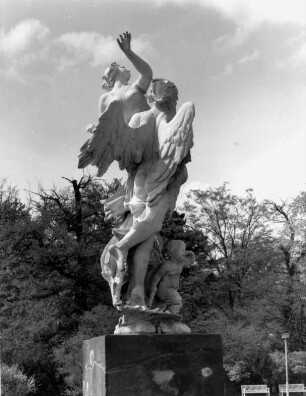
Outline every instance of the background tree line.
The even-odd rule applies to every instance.
[[[267,383],[275,393],[278,383],[285,383],[282,332],[290,332],[289,359],[291,382],[306,382],[306,360],[306,294],[305,290],[306,274],[305,258],[306,248],[306,191],[286,202],[257,202],[251,189],[242,197],[232,194],[227,183],[217,188],[190,191],[181,209],[165,222],[162,232],[163,238],[184,240],[188,249],[195,252],[197,259],[194,265],[184,269],[181,282],[181,292],[184,302],[183,312],[184,320],[195,332],[222,334],[224,346],[224,363],[227,395],[238,395],[241,383]],[[111,237],[112,224],[104,221],[103,201],[121,185],[117,179],[107,185],[91,177],[85,177],[78,181],[66,179],[67,188],[40,189],[31,193],[26,204],[21,201],[17,190],[2,180],[0,187],[0,303],[1,349],[4,395],[15,396],[33,393],[38,396],[81,395],[82,374],[81,340],[113,332],[119,315],[112,306],[108,285],[102,277],[99,260],[102,250]]]

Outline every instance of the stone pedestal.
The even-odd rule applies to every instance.
[[[217,335],[193,334],[165,335],[108,335],[84,341],[83,346],[83,396],[220,396],[224,395],[223,381],[222,346],[221,337]]]

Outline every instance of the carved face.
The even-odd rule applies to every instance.
[[[106,81],[105,82],[102,86],[104,88],[108,91],[112,89],[116,81],[120,81],[124,83],[126,85],[129,80],[131,75],[129,70],[128,70],[123,66],[121,66],[113,62],[105,71],[101,79]]]
[[[183,241],[179,240],[171,240],[167,246],[167,251],[168,249],[169,256],[175,260],[181,260],[185,258],[186,256],[186,245]]]
[[[129,70],[128,70],[123,66],[119,66],[119,72],[118,72],[116,80],[119,80],[123,82],[123,83],[127,83],[129,80],[131,76],[131,74]]]

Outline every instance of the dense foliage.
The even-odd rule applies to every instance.
[[[20,369],[16,366],[18,365],[8,366],[4,364],[1,367],[1,391],[4,396],[23,396],[35,392],[36,388],[35,385],[35,381],[33,377],[28,378]]]
[[[277,392],[277,383],[285,383],[284,345],[281,336],[283,332],[290,332],[290,343],[291,359],[296,360],[296,367],[302,367],[306,349],[305,269],[306,235],[306,194],[302,193],[290,202],[273,203],[268,201],[258,204],[251,190],[247,190],[245,197],[238,197],[232,194],[225,183],[220,188],[190,191],[183,209],[191,226],[200,231],[208,238],[208,250],[204,250],[206,258],[202,265],[194,267],[194,279],[188,279],[193,291],[187,299],[194,306],[199,302],[198,311],[190,323],[193,330],[222,334],[225,350],[224,362],[228,381],[228,394],[239,394],[239,385],[244,384],[268,383],[273,392]],[[290,378],[300,383],[306,380],[305,371],[294,368],[293,362],[290,366]]]
[[[228,395],[237,395],[242,383],[268,383],[273,392],[277,392],[277,384],[285,381],[282,332],[290,332],[289,357],[290,378],[301,383],[305,381],[306,349],[306,294],[305,290],[306,274],[305,258],[306,248],[306,192],[287,202],[258,202],[250,189],[244,197],[235,196],[225,184],[217,188],[190,191],[184,206],[163,224],[162,236],[166,239],[183,239],[188,249],[195,252],[197,261],[183,270],[180,291],[185,302],[182,312],[185,321],[193,331],[222,334],[225,352],[224,359]],[[108,185],[88,176],[79,181],[67,179],[67,188],[41,189],[31,194],[28,204],[21,203],[16,190],[3,181],[0,185],[0,303],[1,357],[8,373],[12,373],[10,383],[21,377],[25,388],[19,395],[35,392],[37,396],[81,395],[81,340],[112,332],[118,317],[116,310],[112,308],[108,285],[101,276],[99,257],[104,247],[111,237],[111,224],[104,220],[103,201],[120,186],[117,180]]]

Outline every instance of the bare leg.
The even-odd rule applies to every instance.
[[[133,258],[133,262],[132,273],[129,286],[128,295],[129,300],[128,304],[132,306],[141,306],[146,308],[145,299],[144,281],[152,249],[154,242],[155,234],[148,239],[139,245],[135,250]]]
[[[162,309],[166,310],[174,314],[179,314],[179,312],[182,306],[182,300],[181,296],[176,289],[173,289],[169,287],[168,290],[166,287],[163,291],[158,291],[158,296],[161,301],[161,305]]]
[[[168,209],[168,198],[166,193],[159,202],[158,204],[152,207],[146,207],[146,214],[144,219],[135,224],[122,240],[113,245],[109,249],[109,253],[113,255],[117,261],[117,266],[120,271],[124,271],[124,270],[129,249],[149,239],[153,235],[161,230],[163,221],[165,216]]]
[[[116,261],[117,265],[117,271],[122,272],[126,269],[126,265],[128,250],[130,249],[122,248],[121,249],[117,246],[117,242],[116,244],[110,246],[108,250],[111,255],[113,256]]]

